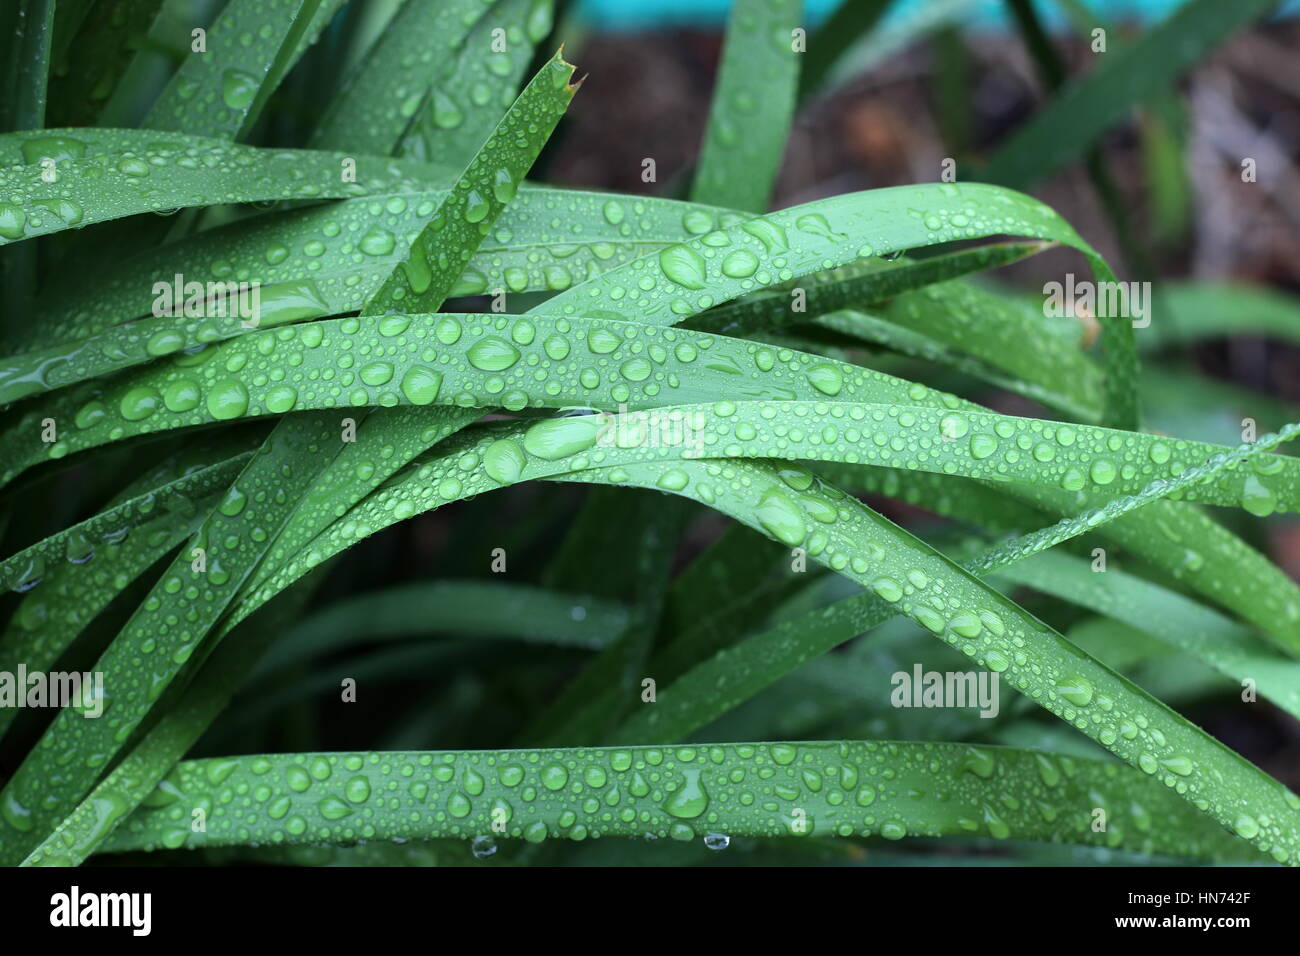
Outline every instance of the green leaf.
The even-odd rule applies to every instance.
[[[1191,505],[1172,501],[1151,501],[1137,514],[1126,514],[1094,530],[1101,537],[1155,565],[1168,568],[1175,579],[1255,625],[1282,647],[1296,647],[1300,641],[1300,588],[1256,549]],[[1052,516],[1066,516],[1078,513],[1078,499],[1062,490],[1014,483],[983,483],[982,493],[966,482],[940,475],[875,468],[821,467],[817,469],[847,487],[884,493],[992,531],[1022,531],[1030,525],[1028,516],[1039,509]]]
[[[331,604],[290,628],[262,660],[258,672],[263,674],[313,656],[320,656],[354,642],[453,633],[461,635],[518,639],[529,642],[596,650],[611,644],[627,624],[627,610],[616,603],[508,582],[488,582],[471,580],[419,582],[385,588]]]
[[[622,835],[697,841],[709,835],[813,838],[821,836],[988,835],[1128,848],[1203,859],[1254,860],[1247,847],[1198,822],[1195,811],[1142,774],[1111,764],[999,747],[868,741],[864,742],[732,743],[669,750],[646,748],[264,755],[182,763],[151,803],[126,821],[104,847],[108,851],[168,847],[226,846],[244,842],[298,844],[324,840],[470,838],[494,832],[493,820],[505,822],[505,837],[540,842],[548,838],[587,839]],[[245,788],[271,790],[263,809],[226,803],[219,793]],[[207,831],[195,834],[189,825],[191,808],[206,809]],[[1092,809],[1107,810],[1108,833],[1092,831]],[[615,793],[622,812],[607,810]],[[386,781],[407,781],[393,791]]]
[[[316,535],[424,450],[479,416],[475,411],[460,409],[380,408],[368,413],[365,409],[358,409],[349,417],[336,419],[343,428],[355,428],[351,435],[339,434],[344,440],[343,447],[316,475],[310,491],[299,503],[246,586],[249,591],[260,586],[267,575],[283,561],[306,546]]]
[[[803,45],[800,24],[802,0],[734,0],[732,7],[710,111],[710,117],[691,194],[693,200],[756,213],[765,211],[780,167],[793,116]]]
[[[799,94],[802,99],[815,92],[821,87],[834,65],[853,45],[873,29],[890,6],[891,0],[856,0],[856,2],[840,2],[833,13],[810,38],[799,78]]]
[[[224,293],[230,280],[259,283],[259,327],[359,310],[409,252],[411,235],[417,233],[448,192],[429,188],[420,192],[383,194],[253,217],[139,254],[86,281],[49,290],[30,326],[13,331],[14,355],[0,365],[6,395],[33,393],[147,360],[149,339],[159,330],[183,334],[186,348],[247,331],[238,321],[223,322],[211,314],[190,322],[179,316],[148,317],[159,303],[158,278],[177,275]],[[604,193],[538,188],[524,183],[451,290],[451,296],[468,296],[499,289],[509,293],[559,290],[692,235],[683,222],[716,222],[721,210],[669,200],[639,199],[625,205]],[[18,391],[10,384],[20,379],[27,383]],[[60,354],[70,354],[66,362],[53,361]]]
[[[66,49],[56,52],[50,83],[50,119],[53,126],[94,125],[142,44],[144,38],[163,6],[163,0],[119,0],[113,3],[92,2],[74,36],[65,40]],[[65,7],[62,2],[57,5],[56,20]]]
[[[37,542],[0,562],[0,589],[26,592],[34,589],[50,568],[65,560],[81,566],[100,544],[113,544],[129,536],[133,526],[159,511],[190,511],[187,502],[195,498],[203,498],[227,486],[251,454],[239,449],[247,441],[216,440],[208,448],[190,450],[168,459],[154,474],[141,474],[128,493],[121,495],[117,503],[63,531]]]
[[[145,128],[235,140],[249,129],[265,102],[264,87],[274,89],[289,67],[292,54],[300,51],[300,41],[311,25],[322,0],[281,0],[268,4],[266,0],[230,0],[203,37],[201,50],[193,48],[201,41],[196,39],[181,66],[141,124]]]
[[[609,272],[558,294],[539,311],[561,314],[602,315],[608,313],[654,325],[672,325],[719,303],[861,259],[960,240],[1007,234],[1057,241],[1081,251],[1102,277],[1111,274],[1094,250],[1049,208],[1027,196],[982,184],[944,183],[873,190],[827,198],[732,224]]]
[[[434,79],[444,70],[447,57],[454,57],[474,24],[489,12],[482,0],[409,0],[400,7],[389,25],[346,81],[313,135],[310,145],[315,149],[330,149],[382,155],[391,154]]]
[[[443,313],[423,316],[388,315],[366,339],[385,341],[385,354],[335,382],[320,373],[345,360],[361,330],[361,319],[328,320],[241,336],[210,352],[133,372],[111,389],[73,390],[32,407],[0,440],[13,456],[9,480],[25,466],[135,434],[288,411],[365,405],[502,404],[509,408],[542,407],[643,408],[696,401],[718,393],[777,400],[679,409],[692,430],[696,456],[715,446],[728,455],[804,459],[897,467],[1029,484],[1094,500],[1137,490],[1155,477],[1174,477],[1222,447],[1144,434],[1001,415],[943,399],[935,392],[828,359],[786,351],[779,367],[774,352],[764,359],[751,343],[696,333],[667,334],[648,358],[639,357],[633,324],[537,316],[499,317]],[[1237,472],[1183,494],[1192,501],[1245,508],[1256,515],[1300,511],[1300,460],[1272,455],[1257,462],[1251,474]],[[590,365],[580,369],[565,363],[583,330]],[[37,440],[50,419],[71,424],[54,445]],[[249,389],[230,366],[264,373],[262,388]],[[596,389],[600,367],[618,371],[607,394]],[[292,375],[269,374],[288,360]],[[749,384],[735,384],[748,368]],[[879,399],[871,404],[853,402],[858,397]]]
[[[1141,347],[1145,350],[1188,345],[1199,341],[1243,334],[1261,335],[1293,343],[1300,343],[1300,303],[1295,298],[1263,288],[1228,282],[1170,282],[1163,287],[1169,314],[1165,322],[1153,323],[1154,336],[1142,336]]]
[[[16,674],[23,667],[29,674],[46,671],[59,660],[85,628],[128,587],[156,563],[199,529],[204,515],[219,503],[219,495],[186,499],[186,509],[138,522],[127,539],[102,545],[96,555],[99,560],[92,572],[67,561],[50,569],[36,592],[25,595],[4,633],[0,634],[0,661],[6,674]],[[18,708],[0,708],[0,736],[18,716]]]
[[[1008,296],[1004,292],[966,282],[939,282],[921,290],[900,294],[883,308],[867,311],[899,329],[925,336],[967,357],[1023,386],[1017,389],[1085,421],[1100,418],[1104,386],[1098,369],[1081,348],[1082,330],[1071,320],[1045,319],[1040,308]],[[822,323],[838,329],[840,324]]]
[[[438,171],[422,164],[380,158],[298,150],[272,150],[233,145],[223,141],[177,133],[72,128],[0,136],[0,188],[8,198],[0,204],[0,245],[142,213],[221,204],[281,200],[342,198],[389,192],[412,192],[437,183]],[[54,182],[41,177],[43,158],[56,160]],[[355,161],[355,180],[347,179],[345,161]]]
[[[1021,379],[986,361],[973,357],[913,329],[857,310],[842,310],[819,316],[815,324],[836,333],[935,364],[949,367],[982,382],[993,384],[1032,399],[1079,420],[1096,420],[1099,412],[1096,401],[1096,392],[1084,392],[1079,378],[1048,378],[1036,370],[1032,380]],[[1078,353],[1061,348],[1054,340],[1053,358],[1067,358]],[[1098,379],[1096,367],[1084,359],[1082,366],[1092,379]]]
[[[897,296],[980,270],[1007,265],[1055,246],[1051,242],[1008,242],[987,244],[919,259],[905,257],[864,259],[839,268],[811,274],[804,279],[743,297],[705,312],[682,323],[684,327],[733,336],[747,336],[755,331],[778,328],[785,324],[810,321],[814,317],[846,307],[862,307],[885,302]],[[803,311],[793,311],[791,291],[795,288],[803,289]]]
[[[537,44],[543,41],[552,27],[553,0],[495,0],[479,17],[464,40],[438,74],[398,142],[397,155],[458,167],[468,164],[480,143],[490,134],[512,102]]]
[[[41,129],[45,124],[46,100],[50,69],[50,54],[55,18],[55,0],[12,0],[0,16],[0,25],[6,38],[6,60],[0,78],[0,131]]]
[[[725,394],[746,398],[898,402],[948,407],[938,393],[876,372],[800,353],[781,354],[737,339],[656,328],[610,319],[577,319],[538,314],[442,313],[423,315],[396,314],[365,323],[356,316],[247,333],[214,346],[48,396],[23,407],[21,417],[0,435],[8,480],[33,464],[129,437],[195,425],[319,408],[435,404],[521,409],[528,407],[646,408],[669,403],[703,402]],[[359,337],[382,345],[384,353],[353,371],[346,365]],[[54,444],[41,441],[43,420],[60,422]],[[640,340],[654,343],[653,359],[641,355]],[[342,361],[345,374],[334,377]]]

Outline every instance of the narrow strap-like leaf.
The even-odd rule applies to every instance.
[[[300,51],[301,38],[309,31],[322,0],[230,0],[201,40],[195,37],[180,68],[142,122],[144,128],[236,140],[251,126],[270,92],[287,71],[294,54]]]
[[[1095,141],[1101,133],[1128,114],[1130,108],[1160,92],[1228,36],[1265,15],[1277,5],[1277,0],[1242,0],[1225,4],[1222,0],[1190,0],[1134,42],[1102,56],[1096,69],[1064,90],[1048,108],[1028,122],[1001,145],[980,177],[988,181],[1025,188],[1064,166]]]
[[[774,837],[986,835],[1109,846],[1195,858],[1226,860],[1257,860],[1245,845],[1199,822],[1195,810],[1140,773],[1111,764],[998,747],[898,742],[715,743],[698,747],[260,755],[185,762],[157,793],[157,798],[126,821],[104,847],[108,850],[232,845],[452,837],[464,840],[496,832],[535,843],[551,838],[578,840],[618,836],[700,841],[709,835]],[[189,817],[197,807],[206,811],[206,830],[193,833]],[[1097,832],[1090,826],[1097,806],[1107,812],[1108,832]],[[248,795],[265,792],[266,800],[256,802]]]
[[[766,211],[789,135],[804,45],[800,23],[802,0],[733,0],[718,76],[713,95],[708,126],[691,195],[693,200],[756,213]]]
[[[460,46],[450,54],[401,137],[396,149],[397,155],[459,168],[470,162],[479,144],[490,134],[513,101],[537,44],[541,43],[551,30],[554,0],[495,0],[478,18]]]
[[[10,0],[0,17],[0,26],[4,31],[6,55],[4,64],[0,68],[0,131],[37,130],[45,125],[46,99],[51,65],[50,58],[56,7],[54,0]]]
[[[407,0],[344,84],[309,142],[314,149],[331,149],[381,155],[391,154],[435,77],[443,70],[448,59],[454,56],[475,23],[488,12],[483,0]]]
[[[411,246],[407,257],[362,308],[362,316],[437,311],[464,272],[472,256],[506,205],[515,197],[517,189],[578,88],[569,82],[575,69],[557,53],[531,81],[476,154],[446,198],[436,208]]]

